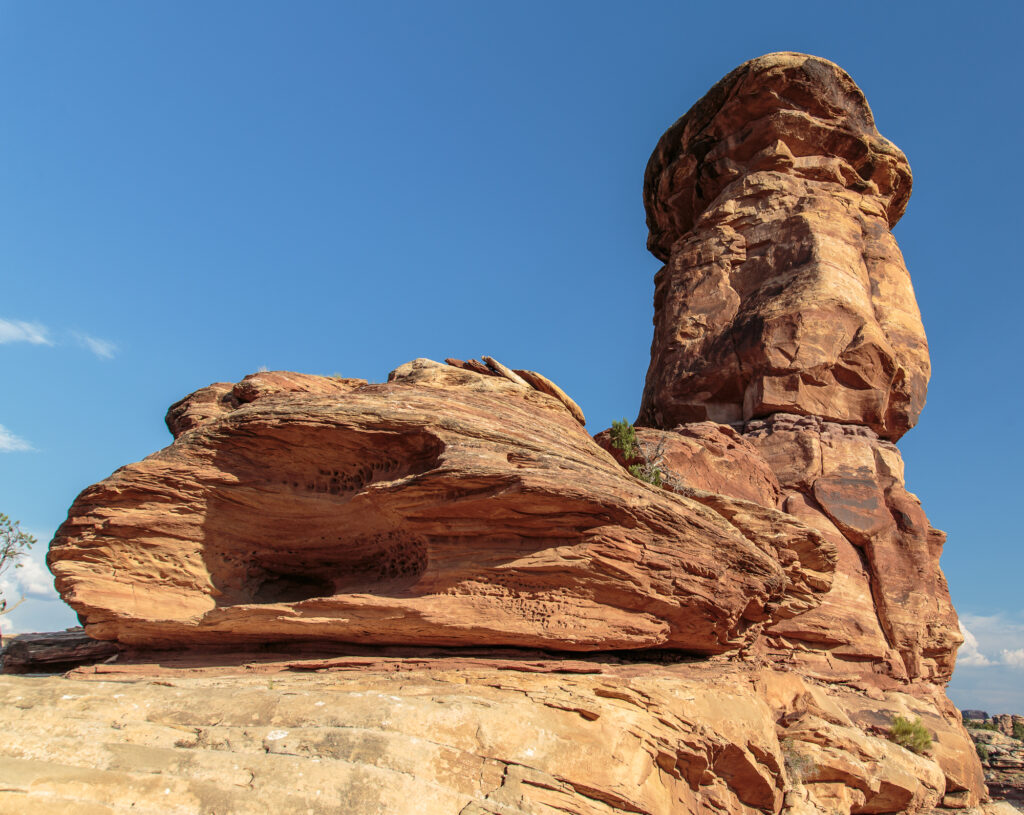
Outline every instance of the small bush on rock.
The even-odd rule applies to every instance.
[[[979,758],[982,762],[987,762],[990,754],[987,746],[981,743],[976,743],[976,751]]]
[[[634,426],[624,418],[619,422],[613,420],[610,437],[612,446],[621,451],[624,461],[628,463],[632,459],[641,458],[642,462],[628,465],[628,471],[636,478],[660,488],[663,483],[662,474],[658,465],[660,458],[660,449],[656,453],[653,461],[644,446],[639,444],[636,435]]]
[[[889,737],[891,741],[917,754],[923,754],[931,747],[932,743],[931,735],[925,727],[920,718],[912,720],[897,715],[892,720]]]
[[[611,442],[612,446],[621,451],[625,460],[629,460],[638,456],[639,452],[634,426],[624,418],[620,422],[612,421]]]
[[[1017,721],[1013,723],[1012,730],[1012,736],[1020,741],[1024,741],[1024,722]]]

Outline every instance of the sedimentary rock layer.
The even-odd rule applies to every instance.
[[[533,646],[572,650],[668,647],[709,655],[748,644],[763,626],[814,607],[831,584],[836,548],[821,535],[788,515],[745,513],[724,496],[716,509],[636,481],[591,439],[561,402],[528,386],[421,359],[401,367],[386,385],[276,373],[253,375],[229,391],[214,385],[173,407],[169,425],[181,431],[173,445],[83,491],[51,546],[49,561],[60,591],[93,637],[151,646],[309,639],[355,642]]]
[[[905,489],[902,458],[897,448],[867,428],[826,422],[817,418],[777,413],[768,419],[749,422],[745,433],[709,422],[678,426],[671,431],[636,428],[639,456],[628,461],[613,447],[607,430],[595,438],[625,466],[645,460],[659,470],[664,487],[715,509],[718,499],[703,493],[722,494],[760,505],[767,514],[777,509],[817,530],[835,546],[838,558],[831,591],[806,614],[780,620],[766,628],[764,644],[783,656],[797,653],[802,665],[820,675],[880,674],[897,680],[922,679],[944,685],[950,678],[962,638],[940,563],[944,534],[930,526],[917,498]],[[729,509],[716,509],[729,517]]]
[[[904,488],[904,464],[898,449],[866,428],[830,423],[815,418],[778,414],[768,419],[749,423],[745,438],[760,451],[779,479],[784,494],[782,506],[789,513],[826,535],[836,545],[840,560],[833,589],[818,608],[801,619],[783,621],[768,632],[778,646],[790,652],[796,643],[824,645],[836,657],[884,664],[886,673],[898,678],[925,679],[944,686],[950,679],[962,637],[940,561],[945,534],[931,526],[918,499]]]
[[[227,670],[194,672],[162,666],[104,666],[91,680],[0,678],[0,812],[293,812],[410,815],[503,815],[742,814],[785,811],[797,815],[838,812],[918,812],[958,800],[957,784],[938,758],[916,755],[884,738],[894,715],[922,718],[943,746],[968,737],[932,701],[893,691],[873,699],[841,686],[825,687],[795,675],[734,664],[619,664],[606,660],[556,660],[540,655],[493,654],[409,659],[366,656],[290,664],[303,674],[281,673],[281,664],[253,663]]]
[[[727,76],[663,135],[648,165],[644,191],[650,234],[648,246],[666,264],[656,276],[654,341],[638,424],[666,429],[694,421],[736,422],[780,412],[814,415],[839,422],[865,424],[884,438],[896,439],[915,423],[925,399],[930,369],[926,339],[908,274],[890,228],[902,214],[911,188],[911,173],[903,153],[878,133],[864,95],[842,69],[824,59],[782,52],[750,61]]]

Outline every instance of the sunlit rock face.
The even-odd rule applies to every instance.
[[[915,423],[925,400],[930,369],[926,339],[907,270],[890,229],[902,214],[911,190],[911,173],[904,154],[878,133],[863,93],[842,69],[824,59],[781,52],[752,60],[729,74],[663,135],[647,167],[644,191],[651,251],[666,264],[656,277],[654,341],[638,424],[669,429],[680,423],[707,420],[729,423],[785,412],[865,425],[886,439],[896,439]]]
[[[208,386],[172,405],[165,418],[174,443],[82,492],[54,539],[48,559],[62,597],[77,610],[89,635],[129,647],[125,661],[91,667],[92,677],[124,671],[132,684],[98,682],[96,693],[0,684],[12,739],[0,746],[7,787],[20,800],[79,811],[131,788],[131,805],[155,806],[169,788],[220,812],[321,811],[325,790],[350,813],[578,813],[853,815],[974,807],[985,794],[980,762],[945,690],[961,639],[939,560],[944,539],[906,487],[896,440],[914,424],[923,404],[929,370],[927,346],[909,279],[890,231],[911,193],[904,155],[878,134],[863,95],[841,68],[819,58],[783,52],[747,62],[720,82],[662,137],[648,167],[645,189],[651,250],[666,263],[656,278],[654,341],[635,444],[628,459],[609,431],[588,436],[581,407],[542,374],[485,360],[412,361],[381,383],[273,371]],[[183,678],[210,662],[230,673],[222,647],[237,656],[236,675],[187,685],[134,681],[179,659]],[[934,743],[918,755],[887,739],[895,715],[921,719]],[[255,682],[248,659],[273,652],[277,671],[302,670],[311,681]],[[143,745],[144,768],[116,746]],[[150,801],[134,780],[158,775]],[[330,650],[324,659],[299,658],[313,648]]]
[[[832,592],[813,612],[769,627],[767,641],[784,652],[828,653],[817,670],[841,671],[857,664],[898,679],[949,680],[961,638],[939,560],[945,536],[931,527],[917,499],[904,488],[902,458],[892,442],[914,424],[924,403],[929,367],[927,344],[907,270],[889,229],[903,213],[912,185],[905,155],[878,133],[864,95],[843,70],[824,59],[781,52],[752,60],[726,76],[663,135],[648,164],[645,183],[650,249],[667,263],[656,276],[654,341],[638,424],[714,446],[706,432],[694,434],[710,420],[733,426],[746,451],[745,474],[768,468],[780,489],[760,502],[782,509],[818,530],[836,544],[839,562]],[[726,491],[697,469],[663,456],[663,467],[676,485]]]
[[[275,372],[255,375],[234,386],[212,385],[171,407],[167,424],[179,435],[171,446],[87,489],[74,504],[50,549],[49,562],[61,593],[94,637],[147,646],[316,640],[356,643],[543,647],[574,651],[668,647],[701,654],[725,653],[751,643],[765,625],[816,606],[830,586],[835,564],[834,544],[795,518],[774,510],[741,519],[635,480],[594,442],[563,402],[521,383],[419,359],[395,371],[386,385]]]

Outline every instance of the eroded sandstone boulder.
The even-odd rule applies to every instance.
[[[717,507],[662,491],[634,479],[592,440],[563,402],[530,386],[423,359],[397,369],[386,384],[272,373],[255,375],[232,387],[210,386],[175,406],[167,423],[180,433],[172,445],[81,493],[51,546],[48,560],[60,591],[93,637],[149,646],[299,640],[450,645],[514,645],[576,650],[670,647],[703,654],[726,652],[751,641],[763,626],[813,607],[830,588],[835,547],[817,532],[784,513],[757,519],[722,496]]]
[[[904,154],[878,133],[863,93],[843,70],[826,59],[780,52],[749,61],[728,75],[663,135],[646,169],[644,192],[651,252],[667,263],[656,276],[654,341],[638,424],[666,429],[695,421],[737,422],[780,412],[815,415],[835,421],[867,425],[884,438],[896,439],[915,423],[923,405],[930,371],[926,340],[909,277],[890,228],[901,217],[911,190],[911,174]]]

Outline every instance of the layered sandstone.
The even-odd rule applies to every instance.
[[[728,75],[662,136],[647,167],[644,190],[652,252],[666,263],[655,279],[655,333],[639,423],[665,429],[694,421],[738,422],[779,412],[814,415],[839,422],[865,424],[884,438],[896,439],[915,423],[924,401],[930,369],[926,340],[907,271],[890,229],[902,214],[911,190],[911,174],[904,154],[878,133],[864,95],[843,70],[827,60],[783,52],[750,61]]]
[[[667,264],[656,276],[654,341],[632,458],[626,460],[608,432],[589,437],[579,405],[544,375],[493,360],[417,360],[394,371],[386,383],[270,371],[201,389],[172,406],[166,418],[174,443],[81,493],[51,546],[49,561],[62,595],[79,613],[88,635],[118,642],[117,661],[90,669],[98,681],[0,682],[0,713],[18,738],[0,739],[1,804],[48,801],[78,811],[183,811],[331,811],[482,815],[658,813],[849,815],[974,807],[985,795],[981,766],[945,689],[961,638],[939,561],[944,540],[905,485],[897,439],[918,420],[929,376],[928,349],[909,278],[891,233],[911,191],[904,154],[878,134],[864,96],[842,69],[820,58],[787,53],[753,59],[726,77],[661,137],[644,180],[651,250]],[[934,742],[923,756],[887,740],[895,715],[921,719]],[[658,474],[659,487],[629,475],[630,464]],[[193,650],[153,664],[152,648]],[[299,657],[312,643],[335,650],[319,659]],[[195,668],[204,660],[220,660],[218,672]]]
[[[898,747],[871,728],[895,715],[920,716],[943,735],[948,727],[933,702],[895,691],[873,701],[841,685],[826,686],[786,673],[715,661],[676,664],[626,663],[611,658],[560,660],[541,654],[469,654],[463,655],[373,656],[259,662],[199,670],[165,657],[160,665],[111,665],[71,679],[0,677],[0,812],[69,812],[252,813],[283,812],[412,815],[593,815],[780,812],[801,813],[926,811],[943,800],[948,782],[936,761]]]
[[[386,384],[272,373],[253,375],[229,390],[216,384],[173,406],[167,423],[180,434],[169,448],[118,471],[79,496],[50,548],[49,561],[60,591],[93,637],[151,646],[306,640],[447,645],[512,645],[577,650],[667,647],[703,654],[722,653],[751,643],[763,627],[818,605],[831,583],[836,549],[823,536],[781,511],[759,517],[718,508],[659,490],[632,478],[592,440],[561,400],[514,381],[419,359],[397,370]]]
[[[799,620],[784,621],[770,631],[769,643],[788,652],[799,642],[821,649],[846,662],[871,663],[895,678],[923,679],[944,685],[950,679],[962,639],[944,575],[939,565],[945,534],[931,526],[918,499],[905,488],[903,460],[897,448],[866,428],[830,423],[814,418],[778,414],[772,418],[748,423],[746,437],[759,450],[781,481],[784,510],[823,533],[836,545],[839,561],[834,587],[820,607]]]

